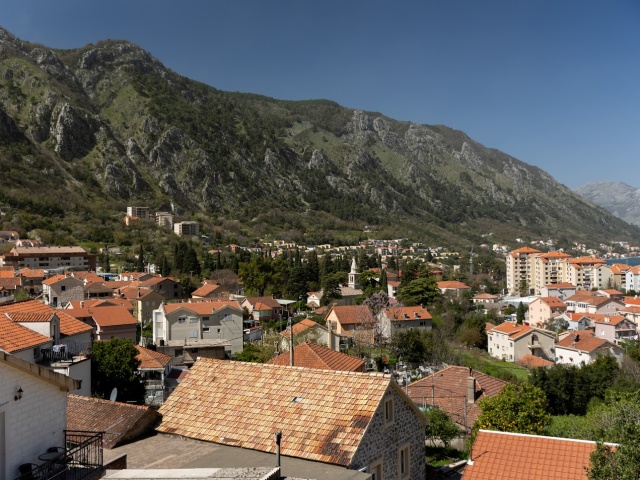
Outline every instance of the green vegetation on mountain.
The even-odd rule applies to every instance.
[[[268,235],[305,243],[350,243],[371,235],[384,238],[404,237],[432,244],[466,245],[483,243],[490,232],[494,242],[511,242],[516,238],[567,237],[589,243],[640,238],[639,230],[586,202],[544,172],[499,151],[485,148],[462,133],[444,126],[432,126],[396,121],[377,113],[348,109],[328,100],[286,101],[250,94],[224,92],[173,73],[145,51],[126,41],[107,40],[70,50],[56,50],[25,42],[0,29],[0,165],[5,173],[0,198],[4,227],[25,233],[39,229],[55,243],[92,242],[117,242],[120,218],[127,204],[145,205],[154,210],[174,210],[181,218],[198,220],[206,234],[217,232],[221,238],[247,240]]]

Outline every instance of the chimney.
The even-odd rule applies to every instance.
[[[467,402],[470,403],[475,403],[476,380],[473,376],[472,376],[468,376],[467,389]]]
[[[331,350],[335,349],[334,348],[333,343],[333,338],[331,330],[331,326],[332,324],[331,320],[327,320],[326,324],[327,328],[327,347]]]
[[[80,308],[84,308],[84,301],[80,301]]]

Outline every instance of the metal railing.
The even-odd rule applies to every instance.
[[[92,432],[65,430],[65,445],[64,452],[60,451],[60,457],[45,462],[40,465],[26,464],[30,468],[20,469],[23,473],[14,480],[83,480],[91,477],[96,478],[103,469],[103,432]]]

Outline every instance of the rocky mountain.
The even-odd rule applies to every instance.
[[[621,182],[591,182],[574,190],[577,193],[594,204],[600,206],[618,217],[631,224],[640,225],[640,189]]]
[[[285,101],[255,95],[224,92],[173,73],[150,54],[130,42],[109,40],[71,50],[57,50],[23,41],[0,28],[0,162],[3,172],[0,208],[12,214],[4,216],[4,228],[35,229],[62,232],[69,238],[101,241],[128,204],[144,205],[156,210],[172,208],[186,217],[200,219],[205,229],[239,222],[247,237],[270,235],[310,243],[358,238],[366,227],[380,237],[407,237],[432,244],[485,242],[482,236],[492,232],[495,241],[510,241],[518,237],[558,237],[590,241],[640,237],[639,230],[590,204],[538,168],[526,164],[509,155],[480,145],[462,132],[445,127],[397,121],[378,113],[347,109],[327,100]]]

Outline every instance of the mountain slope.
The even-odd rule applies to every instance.
[[[631,186],[622,182],[591,182],[574,190],[577,193],[594,204],[599,206],[610,212],[616,216],[631,224],[640,225],[640,189]]]
[[[1,203],[26,214],[12,222],[20,228],[59,228],[78,239],[83,235],[68,228],[69,220],[93,219],[106,230],[111,220],[129,204],[147,205],[153,209],[166,209],[171,205],[186,216],[197,217],[207,227],[233,220],[241,221],[248,236],[269,234],[309,243],[358,238],[366,224],[381,236],[404,237],[435,243],[478,243],[482,234],[492,232],[497,240],[509,241],[517,237],[562,237],[588,241],[640,237],[638,229],[591,205],[539,169],[496,150],[487,149],[462,133],[443,126],[429,126],[396,121],[377,113],[354,111],[325,100],[290,102],[248,94],[227,93],[175,74],[139,47],[125,41],[106,41],[72,50],[55,50],[25,42],[0,28],[0,164],[9,174],[3,182]],[[87,233],[96,241],[101,234]]]

